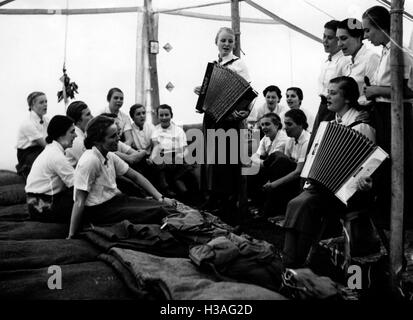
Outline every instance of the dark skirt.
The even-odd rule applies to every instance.
[[[163,218],[172,213],[177,213],[176,209],[166,205],[161,202],[155,200],[138,198],[120,194],[101,204],[93,206],[85,206],[85,217],[88,222],[99,224],[109,224],[125,220],[129,220],[131,223],[142,224],[161,224]]]
[[[201,168],[201,184],[202,190],[211,193],[230,195],[237,195],[239,190],[241,175],[241,168],[239,148],[240,142],[240,129],[243,121],[223,121],[217,124],[205,114],[203,124],[203,125],[205,160]],[[231,154],[231,150],[235,149],[233,145],[231,149],[229,138],[225,141],[226,163],[222,164],[218,164],[218,142],[207,144],[207,129],[222,129],[226,132],[231,129],[235,129],[237,133],[237,141],[236,139],[238,153],[236,155],[232,154],[232,157],[236,157],[238,163],[234,164],[230,164]],[[215,152],[215,159],[214,164],[208,164],[206,160],[208,154]]]
[[[44,222],[65,223],[69,223],[71,215],[73,204],[73,188],[70,188],[52,196],[51,195],[41,194],[27,193],[27,198],[28,210],[32,220],[40,221]]]
[[[25,149],[17,149],[17,157],[18,163],[16,166],[16,170],[18,174],[22,176],[26,179],[31,169],[33,163],[38,156],[44,149],[44,147],[40,146],[33,146]]]

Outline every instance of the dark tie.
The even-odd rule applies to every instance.
[[[330,55],[328,55],[328,61],[332,62],[330,61],[332,61],[332,56]]]

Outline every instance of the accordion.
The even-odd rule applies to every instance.
[[[196,106],[196,110],[201,113],[204,112],[209,116],[217,123],[235,110],[248,110],[250,104],[258,95],[252,88],[248,82],[242,77],[233,71],[227,68],[214,63],[208,63],[198,100]]]
[[[345,204],[357,190],[356,182],[360,177],[369,176],[375,171],[389,155],[365,136],[357,131],[339,124],[325,121],[321,122],[301,173],[301,177],[305,178],[320,184],[329,190]]]

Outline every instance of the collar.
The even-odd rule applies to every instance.
[[[132,120],[132,127],[137,130],[139,131],[143,131],[145,128],[146,122],[144,123],[142,129],[140,129],[138,125],[136,125]]]
[[[301,134],[297,140],[295,138],[294,140],[295,144],[303,143],[305,139],[305,134],[306,130],[303,129]]]
[[[339,58],[343,57],[344,55],[342,51],[343,50],[340,50],[333,55],[328,55],[328,57],[326,61],[327,62],[332,61],[336,62]]]
[[[356,54],[354,58],[352,55],[351,60],[353,65],[354,63],[356,63],[354,62],[359,60],[360,56],[364,55],[365,51],[367,50],[365,45],[362,42],[362,45],[359,50]]]
[[[35,111],[31,110],[30,113],[30,118],[36,122],[37,123],[43,124],[44,122],[44,118],[40,118],[38,114]]]
[[[108,158],[103,156],[103,155],[99,150],[99,149],[94,146],[93,145],[92,150],[103,165],[106,165],[107,163]]]
[[[75,126],[75,132],[77,136],[77,137],[81,138],[85,138],[86,134],[85,136],[85,132],[82,131],[79,127]]]
[[[220,63],[221,65],[226,63],[234,59],[238,59],[240,57],[235,56],[232,52],[227,55],[228,56],[223,57],[221,62]]]
[[[49,145],[49,146],[54,148],[57,149],[62,152],[63,155],[64,153],[64,149],[62,145],[58,142],[55,140],[53,140]]]
[[[336,113],[335,118],[336,122],[342,125],[348,126],[349,125],[353,122],[355,117],[354,117],[357,112],[357,110],[353,108],[351,108],[341,117]],[[341,119],[340,123],[338,120],[341,118]]]
[[[391,45],[391,41],[390,41],[384,46],[383,47],[383,54],[385,54],[389,52],[390,52]]]

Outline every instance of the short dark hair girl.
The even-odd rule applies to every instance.
[[[111,88],[108,92],[107,96],[107,100],[109,103],[114,93],[118,92],[123,94],[122,90],[118,88],[114,87],[116,88]]]
[[[100,115],[89,121],[86,130],[86,136],[84,140],[84,144],[86,149],[90,149],[95,146],[97,142],[102,142],[106,134],[106,130],[115,123],[114,119],[107,116]]]
[[[376,27],[378,29],[385,31],[386,33],[390,33],[390,23],[391,19],[389,11],[385,8],[381,6],[374,6],[365,11],[362,17],[364,19],[368,19],[372,25]]]
[[[305,131],[308,127],[307,118],[304,112],[300,109],[290,109],[290,110],[286,112],[284,116],[285,118],[288,117],[292,119],[296,124],[302,126]]]
[[[364,30],[361,22],[358,20],[354,18],[348,18],[346,19],[341,21],[338,26],[337,29],[343,29],[347,31],[351,37],[358,38],[362,41],[364,37]]]
[[[269,85],[271,86],[266,87],[263,92],[264,98],[268,92],[273,92],[275,91],[280,101],[282,97],[282,95],[281,91],[278,86],[273,85]]]
[[[70,118],[66,116],[60,115],[55,115],[50,121],[47,128],[47,136],[45,140],[49,144],[56,140],[60,137],[65,135],[69,129],[73,124],[73,120]]]

